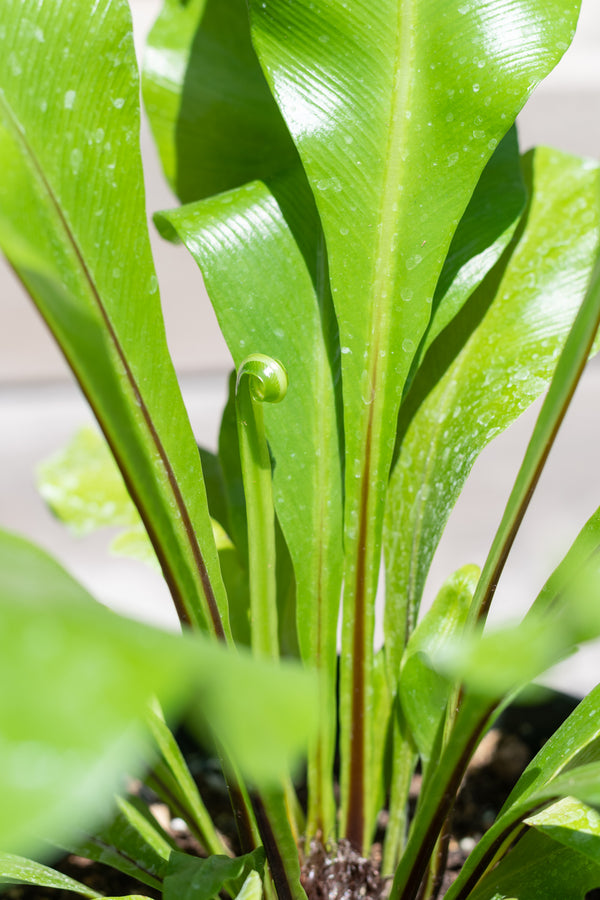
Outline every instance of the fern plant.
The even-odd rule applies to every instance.
[[[161,567],[184,633],[167,635],[111,615],[39,549],[10,534],[0,539],[0,667],[6,688],[0,697],[0,784],[2,791],[0,878],[96,893],[17,853],[48,853],[46,841],[122,868],[168,900],[206,900],[221,895],[301,900],[320,891],[314,860],[334,860],[340,879],[361,859],[359,896],[387,891],[392,900],[430,900],[440,893],[446,861],[449,816],[471,755],[503,707],[544,670],[600,631],[596,602],[600,516],[591,517],[519,626],[490,631],[484,625],[512,543],[594,341],[600,315],[600,215],[598,164],[542,148],[520,156],[514,120],[534,88],[552,70],[571,40],[580,6],[575,0],[383,0],[376,6],[356,0],[167,0],[148,40],[142,91],[165,174],[183,205],[154,217],[161,234],[184,244],[198,263],[235,366],[216,453],[197,449],[167,348],[148,238],[139,147],[139,82],[126,0],[4,0],[0,13],[0,245],[52,331],[98,420],[106,443],[88,432],[43,469],[42,489],[57,514],[72,524],[127,526],[120,547]],[[600,693],[592,691],[531,763],[445,897],[449,900],[579,899],[600,882]],[[485,565],[457,568],[424,615],[419,609],[432,557],[471,467],[481,450],[545,392],[544,401]],[[235,848],[221,833],[164,718],[187,709],[220,761],[238,828]],[[123,771],[136,771],[187,825],[199,842],[200,857],[181,851],[136,795],[112,794]],[[366,864],[383,808],[388,814],[380,866]],[[382,647],[373,641],[383,559],[385,581]],[[300,802],[294,758],[305,748],[306,802]],[[415,812],[408,820],[408,794],[417,765],[423,782]]]

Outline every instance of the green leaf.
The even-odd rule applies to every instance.
[[[527,819],[525,823],[560,844],[574,850],[593,862],[599,867],[597,877],[600,886],[600,813],[571,797],[567,797]]]
[[[574,603],[582,619],[588,614],[594,615],[596,604],[590,595],[590,588],[594,591],[598,552],[600,548],[600,507],[588,520],[565,556],[548,579],[525,618],[556,614],[564,604]],[[584,595],[578,596],[583,589]]]
[[[237,369],[236,392],[236,411],[243,482],[247,505],[251,635],[251,644],[254,655],[277,660],[279,654],[275,535],[275,516],[272,483],[272,463],[265,431],[263,403],[280,404],[286,397],[288,381],[286,370],[278,360],[261,353],[250,353]]]
[[[235,370],[230,373],[229,381],[228,398],[222,416],[218,442],[218,456],[225,490],[228,518],[228,532],[240,556],[241,562],[247,571],[248,565],[248,544],[246,504],[243,483],[235,407],[235,396],[236,374]]]
[[[199,450],[203,474],[207,495],[208,509],[212,518],[219,522],[226,533],[230,532],[227,498],[222,468],[218,455],[201,446]]]
[[[463,696],[454,723],[452,738],[442,748],[437,765],[430,767],[419,800],[417,812],[412,822],[408,840],[396,871],[390,893],[390,900],[403,900],[416,897],[445,821],[450,812],[464,775],[465,767],[478,741],[492,723],[497,711],[489,702],[466,692]]]
[[[267,186],[257,181],[237,191],[162,214],[156,220],[163,233],[176,232],[199,263],[222,330],[237,367],[251,351],[264,353],[284,363],[290,388],[283,403],[264,409],[265,427],[274,464],[273,485],[275,508],[295,568],[298,639],[304,661],[319,668],[323,678],[320,709],[321,739],[309,763],[310,781],[319,785],[310,795],[325,806],[308,814],[330,834],[334,822],[331,777],[335,739],[336,631],[342,575],[341,521],[342,517],[342,482],[336,402],[335,326],[327,284],[324,248],[315,207],[300,170]],[[282,284],[287,298],[282,302]]]
[[[318,6],[302,0],[292,7],[254,0],[250,4],[253,40],[270,85],[298,147],[317,200],[326,235],[343,346],[350,350],[343,362],[347,382],[365,387],[363,349],[390,349],[390,356],[380,365],[391,372],[383,390],[395,393],[430,316],[429,306],[449,243],[486,163],[533,88],[555,65],[572,37],[579,4],[570,0],[523,0],[517,10],[506,0],[466,7],[456,0],[423,6],[403,0],[384,0],[374,21],[371,7],[363,1],[344,8],[340,0],[327,0]],[[359,390],[345,398],[358,415],[347,417],[353,424],[365,415]],[[393,305],[412,289],[412,297],[395,317],[387,317]],[[401,349],[409,334],[413,342],[412,350]]]
[[[516,127],[512,127],[493,153],[482,174],[454,235],[438,281],[432,303],[431,319],[414,366],[420,365],[429,347],[461,309],[464,303],[498,260],[513,236],[526,203],[527,196],[521,168]]]
[[[175,847],[174,843],[162,830],[144,803],[137,798],[124,799],[118,796],[116,800],[117,808],[108,823],[91,835],[79,835],[68,843],[63,841],[60,845],[62,849],[101,863],[132,877],[152,888],[160,890],[170,854]]]
[[[37,484],[41,495],[55,516],[77,535],[84,535],[103,527],[122,527],[126,528],[111,542],[111,550],[118,555],[137,559],[153,567],[158,567],[158,561],[137,510],[128,492],[122,476],[106,442],[96,428],[88,426],[77,432],[65,448],[37,466]]]
[[[544,587],[530,610],[521,622],[492,629],[482,634],[480,629],[455,635],[440,651],[434,664],[437,669],[456,681],[462,681],[475,693],[501,698],[525,685],[574,651],[579,644],[597,638],[600,634],[600,613],[597,602],[600,585],[600,536],[598,532],[600,512],[596,512],[586,525],[563,561]]]
[[[297,154],[278,109],[270,93],[250,40],[246,0],[166,0],[149,36],[145,56],[143,82],[144,101],[166,176],[175,192],[183,202],[190,202],[240,186],[254,179],[263,180],[296,164]]]
[[[8,884],[21,883],[53,888],[60,890],[70,891],[86,898],[99,898],[103,896],[90,888],[63,874],[37,862],[22,857],[0,852],[0,883]]]
[[[533,814],[550,799],[554,800],[568,796],[576,797],[586,803],[597,805],[600,800],[598,785],[600,781],[600,685],[584,699],[529,764],[506,801],[492,827],[488,830],[469,857],[447,896],[447,900],[457,900],[466,897],[493,859],[498,848],[511,835],[522,820]]]
[[[436,669],[450,680],[456,682],[463,682],[475,693],[494,699],[499,699],[527,684],[570,654],[575,648],[577,632],[571,626],[567,611],[564,616],[550,619],[532,618],[517,624],[504,626],[491,630],[483,635],[469,633],[459,636],[442,649],[436,661]],[[597,628],[595,637],[600,633]]]
[[[147,701],[155,692],[168,704],[189,689],[190,656],[181,652],[181,640],[118,617],[96,602],[50,558],[18,537],[0,533],[0,663],[2,684],[11,687],[0,694],[0,718],[3,722],[0,743],[0,792],[3,798],[0,820],[0,843],[8,849],[19,849],[41,834],[58,838],[79,827],[82,819],[95,820],[105,814],[118,774],[149,751],[141,729]]]
[[[249,0],[253,40],[270,85],[297,146],[315,196],[327,243],[333,297],[340,332],[345,424],[345,517],[346,561],[340,707],[342,738],[342,830],[358,848],[369,844],[373,823],[364,816],[365,799],[372,792],[372,747],[369,722],[375,597],[380,565],[384,500],[395,439],[395,424],[405,382],[430,318],[435,288],[454,233],[487,162],[535,85],[553,68],[573,35],[579,3],[568,0],[522,0],[516,10],[511,0],[469,5],[458,0],[417,3],[412,0],[383,0],[374,18],[371,3],[359,0],[350,6],[339,0],[299,0],[292,5],[267,0]]]
[[[76,533],[83,534],[105,526],[129,526],[112,540],[110,547],[112,554],[135,559],[156,569],[158,562],[144,526],[128,493],[122,477],[105,441],[96,429],[89,427],[80,430],[67,446],[38,467],[38,488],[54,514]],[[236,644],[249,644],[249,619],[248,574],[242,563],[239,552],[218,522],[229,522],[228,499],[218,458],[207,451],[200,450],[208,497],[209,512],[216,517],[211,519],[213,533],[219,557],[220,568],[227,593],[232,634]]]
[[[240,891],[237,896],[237,900],[261,900],[262,894],[262,882],[259,873],[253,870],[248,875]]]
[[[106,442],[96,428],[87,427],[80,430],[66,447],[38,466],[37,477],[40,493],[54,514],[76,534],[85,534],[103,527],[129,526],[114,538],[110,546],[114,554],[136,559],[156,568],[158,562],[144,526],[128,492],[120,472]],[[219,522],[228,520],[226,504],[219,463],[216,455],[200,450],[207,482],[209,511],[219,519],[211,519],[213,533],[224,581],[236,618],[234,634],[244,634],[239,622],[247,615],[247,588],[244,583],[246,577],[236,549]]]
[[[398,691],[402,709],[423,763],[429,762],[441,726],[445,718],[447,705],[454,687],[454,683],[436,671],[436,659],[445,646],[462,631],[480,572],[477,566],[466,566],[450,577],[443,587],[409,639],[402,663]]]
[[[293,756],[304,749],[314,721],[314,682],[309,675],[290,665],[277,667],[260,665],[205,638],[170,635],[118,616],[95,602],[55,561],[20,538],[0,533],[0,680],[11,687],[0,693],[0,790],[3,800],[0,816],[0,844],[10,851],[34,845],[36,835],[50,836],[56,841],[108,814],[106,807],[120,773],[130,767],[139,768],[141,758],[149,756],[149,747],[142,728],[149,699],[156,694],[167,708],[194,695],[200,707],[204,731],[208,723],[217,740],[232,750],[232,759],[253,779],[268,783],[287,770]]]
[[[234,896],[242,890],[248,876],[253,871],[262,872],[264,865],[264,850],[260,848],[252,853],[234,859],[224,856],[213,855],[207,859],[199,859],[176,851],[171,854],[168,872],[164,882],[164,900],[214,900],[221,890],[226,890]]]
[[[56,517],[66,524],[75,534],[84,535],[102,527],[137,525],[140,520],[117,466],[108,446],[96,428],[88,426],[79,430],[65,449],[58,452],[37,467],[38,490]]]
[[[139,142],[139,88],[129,10],[125,0],[101,0],[91,8],[75,0],[30,6],[26,20],[20,0],[5,0],[0,11],[3,49],[0,63],[0,246],[34,299],[73,370],[100,423],[150,535],[181,619],[223,634],[228,631],[226,600],[207,511],[198,454],[168,351],[147,231]]]
[[[396,666],[404,643],[403,621],[407,635],[413,630],[427,573],[446,521],[474,462],[481,450],[524,411],[547,386],[559,353],[584,296],[596,256],[600,226],[600,208],[598,204],[598,170],[595,164],[547,150],[538,150],[524,158],[525,177],[530,193],[529,206],[510,248],[467,303],[459,317],[442,334],[415,380],[400,417],[401,448],[391,479],[386,516],[386,639],[391,667]]]
[[[595,265],[591,272],[587,290],[561,352],[546,396],[535,425],[531,438],[485,564],[477,588],[470,613],[471,621],[485,619],[506,560],[557,433],[594,345],[594,340],[600,324],[600,255],[598,251],[598,232],[594,234]],[[598,203],[600,182],[596,180],[595,204],[590,208],[590,218],[594,218],[600,207]]]
[[[147,722],[157,746],[160,751],[166,772],[157,765],[153,773],[154,779],[164,783],[166,775],[168,782],[165,786],[174,810],[184,818],[190,829],[198,838],[208,853],[224,853],[226,848],[217,832],[209,813],[203,801],[183,755],[171,731],[166,723],[159,707],[155,705],[148,713]]]
[[[510,810],[513,805],[526,799],[560,773],[572,770],[583,763],[600,760],[600,685],[588,694],[532,760],[502,807],[501,814]]]
[[[558,846],[547,837],[532,830],[524,836],[513,850],[481,882],[468,896],[470,900],[584,900],[588,892],[600,885],[600,867],[571,849]]]

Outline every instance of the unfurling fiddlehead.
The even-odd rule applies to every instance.
[[[264,354],[255,353],[246,357],[238,369],[236,383],[236,397],[239,397],[242,380],[246,375],[248,379],[248,387],[254,401],[276,403],[282,401],[287,394],[288,380],[286,370],[280,362]]]
[[[242,472],[248,517],[248,548],[250,589],[251,643],[254,654],[275,659],[279,656],[276,592],[274,514],[270,455],[265,432],[262,402],[276,403],[284,399],[287,389],[287,375],[281,363],[263,354],[250,354],[238,368],[236,386],[236,409]]]

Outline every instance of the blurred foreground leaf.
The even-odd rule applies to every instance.
[[[194,716],[204,731],[225,745],[250,779],[265,782],[275,778],[305,744],[314,720],[315,686],[310,676],[294,667],[259,664],[206,638],[168,634],[116,615],[99,604],[50,557],[21,538],[0,531],[0,719],[3,728],[0,737],[0,845],[8,851],[35,850],[38,835],[58,840],[101,820],[121,774],[149,757],[150,749],[143,725],[149,700],[156,695],[169,712],[180,710],[194,696]]]

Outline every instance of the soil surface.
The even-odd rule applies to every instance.
[[[576,705],[576,701],[561,695],[552,695],[551,701],[528,707],[513,707],[506,711],[481,743],[470,765],[452,814],[446,874],[438,896],[443,897],[449,886],[457,876],[466,858],[483,833],[493,822],[514,784],[530,760]],[[376,844],[371,859],[364,859],[344,841],[326,850],[322,845],[314,844],[311,853],[304,863],[302,879],[309,900],[382,900],[389,889],[389,882],[379,876],[380,845]],[[156,900],[160,900],[159,893],[105,866],[71,855],[55,864],[56,868],[106,896],[118,897],[136,894]],[[73,900],[74,893],[43,888],[15,885],[4,889],[3,900]],[[204,794],[221,790],[213,773],[206,771],[206,761],[199,761],[194,767]],[[178,828],[171,833],[186,852],[196,853],[198,848],[190,836]],[[415,804],[420,786],[420,775],[415,775],[411,789],[411,802]],[[230,824],[224,803],[220,825],[226,833]],[[585,900],[600,900],[600,888],[589,893]],[[165,826],[164,816],[169,812],[164,808],[155,810]],[[385,830],[385,812],[380,821],[381,829]]]

